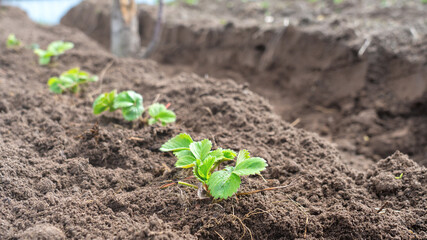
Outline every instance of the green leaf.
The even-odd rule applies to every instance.
[[[148,124],[151,125],[155,124],[157,121],[156,119],[152,118],[151,117],[148,121]]]
[[[44,57],[40,57],[39,60],[39,65],[46,65],[50,63],[51,57],[49,56],[42,56]]]
[[[71,42],[64,42],[61,47],[61,50],[64,52],[73,48],[74,48],[74,44]]]
[[[124,91],[117,95],[115,99],[113,107],[117,109],[121,108],[123,116],[125,120],[132,121],[137,119],[141,116],[144,111],[143,103],[143,99],[141,95],[133,91],[129,90],[130,91]]]
[[[46,53],[46,51],[39,48],[35,49],[34,48],[34,53],[40,57],[44,56]]]
[[[200,159],[196,159],[196,162],[193,168],[193,173],[197,180],[198,179],[201,182],[205,184],[207,179],[203,177],[199,174],[199,166],[201,166],[201,162]]]
[[[13,34],[9,34],[7,39],[6,44],[7,48],[16,48],[21,46],[21,41],[17,39],[15,35]]]
[[[170,110],[167,110],[160,113],[159,113],[157,117],[158,117],[159,121],[161,121],[163,125],[165,125],[169,123],[172,123],[176,121],[176,116],[174,112]]]
[[[219,148],[215,150],[210,152],[207,157],[214,157],[216,160],[220,160],[224,158],[223,151],[223,149]]]
[[[49,90],[54,93],[60,94],[64,91],[63,90],[60,85],[60,81],[59,78],[55,77],[51,78],[50,78],[48,82]]]
[[[230,170],[223,170],[214,172],[211,176],[207,181],[207,184],[210,191],[210,193],[215,199],[219,198],[222,199],[226,199],[236,193],[240,186],[241,181],[239,176],[233,173],[231,168]]]
[[[250,154],[249,151],[248,151],[244,149],[242,150],[240,150],[238,155],[237,158],[236,162],[236,166],[243,161],[250,158]]]
[[[50,63],[51,57],[52,55],[50,54],[46,51],[38,48],[34,50],[34,53],[39,56],[39,65],[46,65]]]
[[[57,41],[53,41],[55,42],[50,43],[47,48],[47,51],[50,52],[55,56],[61,55],[62,54],[66,51],[73,48],[74,46],[74,44],[70,42]]]
[[[68,79],[66,80],[73,83],[73,85],[79,84],[78,83],[78,79],[77,75],[69,74],[61,74],[60,77],[60,79]]]
[[[253,174],[257,174],[266,169],[267,164],[265,160],[261,158],[257,157],[252,157],[254,158],[249,158],[242,161],[238,163],[236,163],[236,166],[233,172],[234,173],[240,176],[244,176]]]
[[[73,68],[61,74],[64,75],[78,75],[80,72],[80,68],[76,67],[77,68]]]
[[[196,161],[196,159],[192,153],[188,150],[180,150],[182,151],[178,151],[174,152],[174,154],[178,159],[176,163],[175,162],[175,167],[180,168],[189,168],[194,166]]]
[[[221,151],[223,152],[222,153],[225,159],[229,160],[233,160],[236,156],[236,152],[232,151],[234,150],[229,149],[225,149]]]
[[[217,164],[226,161],[233,160],[236,155],[237,154],[233,151],[228,149],[225,150],[221,148],[219,148],[215,150],[210,152],[208,155],[209,156],[215,157],[215,164]]]
[[[62,89],[66,89],[74,86],[75,84],[76,86],[76,83],[74,79],[70,77],[65,76],[64,78],[64,76],[60,76],[59,81],[61,85],[64,88]]]
[[[130,121],[136,120],[137,119],[141,116],[144,111],[144,109],[142,103],[139,103],[134,106],[129,107],[125,108],[122,108],[122,114],[125,120]]]
[[[166,110],[166,111],[159,114],[159,121],[161,121],[163,125],[164,126],[169,123],[172,123],[176,121],[176,116],[174,112],[170,110]]]
[[[182,133],[174,137],[161,146],[160,151],[166,152],[168,151],[172,151],[189,150],[190,144],[193,143],[191,136],[185,133]]]
[[[65,51],[70,49],[74,47],[74,44],[70,42],[57,41],[50,43],[46,51],[38,48],[34,50],[34,53],[38,55],[39,57],[39,64],[41,65],[45,65],[49,64],[52,56],[57,56],[63,54]]]
[[[167,110],[166,106],[162,104],[156,103],[152,104],[149,108],[149,115],[154,118],[158,118],[157,117],[159,114],[160,113],[166,110]]]
[[[99,80],[98,76],[95,75],[87,79],[87,82],[95,82]]]
[[[93,113],[96,115],[101,113],[107,110],[114,111],[115,109],[113,106],[115,97],[116,97],[117,94],[115,89],[109,93],[104,93],[97,97],[93,104]]]
[[[170,110],[167,109],[165,105],[157,103],[153,103],[149,108],[149,115],[155,120],[151,120],[150,118],[149,123],[150,125],[155,123],[158,121],[159,121],[164,125],[168,124],[166,123],[171,123],[176,121],[176,116],[174,112]]]
[[[74,93],[78,92],[80,89],[80,84],[84,84],[88,82],[89,78],[89,73],[82,71],[81,72],[79,68],[74,68],[62,73],[57,81],[59,84],[62,90],[63,91],[67,89],[69,89]],[[93,78],[97,81],[97,77],[96,76],[91,78],[92,79]]]
[[[190,149],[193,154],[196,158],[196,159],[200,159],[202,161],[206,158],[210,151],[212,147],[212,143],[210,140],[206,139],[203,140],[198,142],[194,142],[190,144]]]
[[[210,156],[206,158],[199,167],[198,170],[199,175],[206,179],[210,179],[209,178],[211,174],[211,168],[213,167],[216,160],[216,158],[212,156]]]
[[[142,96],[137,93],[133,91],[129,90],[130,91],[124,91],[118,94],[115,100],[114,105],[115,109],[130,107],[135,105],[135,101],[136,103],[139,99],[142,103]]]
[[[75,83],[72,78],[59,77],[61,78],[54,77],[49,79],[48,83],[50,91],[59,94],[61,93],[68,88],[70,88],[75,87]]]

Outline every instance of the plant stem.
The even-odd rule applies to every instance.
[[[227,159],[223,159],[219,161],[211,168],[211,174],[215,169],[220,170],[220,165],[222,162],[229,161],[233,161],[228,159]]]
[[[184,182],[178,181],[178,184],[184,185],[190,187],[195,188],[193,189],[198,189],[198,187],[194,185]]]
[[[142,117],[142,114],[140,118],[139,118],[140,120],[143,124],[147,124],[148,122],[148,117]]]

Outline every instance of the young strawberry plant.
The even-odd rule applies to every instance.
[[[34,53],[39,56],[39,65],[46,65],[50,63],[52,57],[56,58],[60,55],[64,53],[66,51],[73,48],[74,44],[70,42],[57,41],[53,41],[55,42],[50,43],[45,51],[39,48],[34,50]]]
[[[141,95],[133,91],[124,91],[118,94],[117,95],[116,90],[109,93],[104,93],[97,97],[93,104],[93,111],[95,115],[99,114],[107,110],[112,112],[118,109],[121,109],[124,119],[128,121],[132,121],[137,119],[141,116],[144,111],[143,103],[143,99]]]
[[[50,91],[55,93],[60,94],[69,89],[72,93],[76,93],[80,91],[80,85],[85,84],[91,82],[95,82],[99,79],[98,78],[97,76],[90,76],[88,72],[82,71],[78,68],[73,68],[63,73],[58,77],[53,77],[49,79],[48,84]]]
[[[17,37],[13,34],[9,34],[9,35],[6,42],[6,47],[10,49],[14,49],[19,48],[22,44],[22,42],[16,38]]]
[[[154,103],[149,107],[149,111],[148,111],[151,118],[148,121],[149,125],[156,124],[154,123],[159,122],[164,126],[165,126],[169,123],[175,122],[176,120],[176,116],[174,112],[170,110],[168,110],[166,106],[162,104],[156,103]]]
[[[210,140],[206,139],[195,143],[188,134],[181,133],[168,141],[161,146],[160,150],[164,152],[172,152],[178,158],[174,166],[178,168],[193,168],[193,174],[200,182],[206,192],[216,199],[226,199],[236,193],[240,186],[241,182],[241,177],[249,175],[258,174],[266,168],[267,164],[264,159],[257,157],[250,157],[248,150],[242,150],[238,153],[236,159],[236,153],[229,149],[220,149],[212,150],[212,144]],[[220,164],[226,161],[234,161],[235,157],[235,166],[226,166],[223,170],[218,170]],[[180,184],[192,187],[197,189],[199,187],[183,182],[177,182]]]
[[[143,113],[144,113],[143,98],[141,95],[133,91],[124,91],[118,94],[115,89],[114,91],[108,93],[104,93],[97,97],[93,104],[93,113],[96,115],[108,110],[108,111],[113,112],[116,110],[120,109],[125,120],[132,121],[141,118]],[[147,121],[151,125],[159,122],[163,125],[170,123],[175,122],[176,116],[174,112],[170,110],[168,110],[166,106],[158,103],[153,103],[149,108],[149,115],[152,117]]]
[[[96,115],[100,114],[105,111],[110,110],[108,111],[113,112],[117,109],[114,108],[114,101],[117,95],[117,91],[115,90],[112,91],[108,93],[104,93],[98,96],[94,102],[93,105],[93,113]]]

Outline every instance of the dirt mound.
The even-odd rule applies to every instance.
[[[422,165],[427,165],[427,117],[426,112],[427,86],[426,48],[427,24],[425,17],[427,6],[419,1],[395,1],[388,7],[374,1],[346,1],[342,4],[323,3],[311,4],[307,1],[266,1],[269,5],[256,2],[243,3],[239,0],[227,1],[222,4],[217,1],[201,1],[197,6],[175,5],[165,8],[166,25],[158,51],[153,58],[165,66],[165,71],[172,75],[178,74],[182,71],[195,72],[202,76],[212,76],[218,78],[230,78],[240,83],[249,83],[249,89],[267,98],[274,107],[275,112],[291,123],[298,118],[299,127],[316,132],[338,144],[338,148],[353,158],[349,162],[365,170],[369,168],[370,159],[377,160],[387,157],[397,149],[407,154]],[[79,28],[107,48],[109,47],[109,17],[110,5],[106,1],[90,0],[82,3],[70,11],[61,21],[65,25]],[[155,8],[140,4],[140,31],[143,44],[147,44],[153,34]],[[274,22],[270,24],[264,21],[266,13],[273,16]],[[283,26],[283,19],[288,19],[291,24],[287,27]]]
[[[53,67],[38,67],[34,54],[28,49],[14,50],[0,49],[0,100],[0,184],[0,239],[44,237],[48,234],[56,238],[181,239],[293,239],[306,237],[312,239],[427,239],[426,216],[426,169],[399,153],[381,161],[367,174],[360,173],[342,163],[343,159],[335,148],[315,134],[291,127],[277,116],[266,100],[234,81],[220,81],[191,74],[182,74],[172,77],[163,74],[154,62],[129,59],[116,59],[95,44],[80,32],[63,26],[45,27],[31,23],[22,12],[12,8],[3,8],[0,12],[0,39],[4,40],[11,31],[26,43],[38,42],[44,48],[50,41],[61,39],[74,42],[76,47],[59,58]],[[166,180],[185,178],[189,172],[173,169],[175,158],[158,150],[161,144],[179,132],[188,132],[196,139],[209,138],[218,146],[237,150],[245,148],[268,161],[269,166],[264,175],[267,182],[258,177],[243,178],[243,191],[290,184],[288,188],[226,200],[214,203],[210,200],[199,200],[193,190],[181,187],[159,188]],[[178,117],[178,123],[166,127],[134,125],[123,121],[118,112],[96,117],[91,112],[92,101],[101,91],[132,89],[143,94],[145,102],[151,102],[159,94],[159,102],[170,102]],[[91,73],[98,74],[112,61],[103,80],[89,86],[78,96],[66,94],[60,96],[49,93],[46,84],[48,78],[72,67],[80,66]],[[402,172],[404,177],[396,179]]]

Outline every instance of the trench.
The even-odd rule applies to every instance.
[[[399,150],[408,155],[422,165],[427,165],[427,114],[424,109],[426,100],[426,80],[423,76],[427,73],[427,67],[395,56],[380,47],[362,56],[358,55],[359,48],[347,45],[343,39],[350,36],[325,35],[318,31],[311,31],[291,25],[283,27],[236,26],[232,23],[203,26],[196,26],[169,21],[164,26],[161,42],[152,59],[160,63],[166,74],[174,75],[184,71],[193,72],[205,77],[212,77],[219,80],[230,79],[248,86],[248,88],[269,100],[277,114],[292,125],[317,133],[335,143],[344,156],[344,160],[357,169],[364,170],[370,168],[373,162],[386,157]],[[110,42],[109,7],[107,3],[98,3],[84,2],[68,12],[61,21],[62,24],[80,29],[108,50]],[[140,34],[143,45],[147,45],[151,38],[155,22],[155,12],[153,8],[141,5],[139,9]]]

